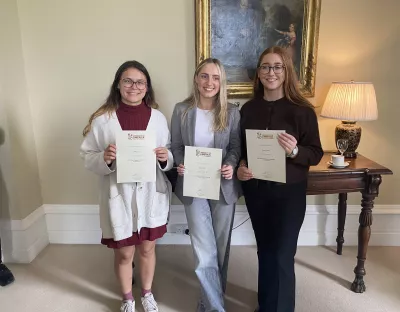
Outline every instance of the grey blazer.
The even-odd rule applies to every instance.
[[[241,186],[235,171],[241,156],[240,119],[239,109],[234,105],[228,103],[228,126],[223,132],[214,132],[214,148],[218,148],[222,149],[222,162],[221,166],[226,164],[231,165],[234,169],[233,179],[227,180],[221,177],[221,192],[224,197],[219,200],[225,200],[226,204],[232,204],[236,202],[241,195]],[[188,103],[177,103],[174,109],[171,122],[171,150],[174,157],[174,161],[177,165],[184,164],[184,156],[185,146],[194,146],[195,138],[196,109],[190,108]],[[192,197],[183,196],[183,176],[178,176],[176,184],[175,193],[184,205],[190,205],[193,201]],[[188,110],[184,120],[182,117],[186,110]]]

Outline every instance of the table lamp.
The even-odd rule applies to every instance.
[[[375,91],[373,84],[369,82],[357,82],[351,81],[349,82],[333,82],[327,96],[321,112],[322,117],[342,120],[342,123],[338,125],[335,130],[335,143],[340,139],[344,139],[348,140],[348,147],[344,154],[345,157],[352,158],[357,158],[356,150],[359,144],[361,136],[361,126],[357,125],[355,121],[365,121],[376,120],[378,117],[378,112]]]

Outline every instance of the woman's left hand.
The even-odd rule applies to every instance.
[[[223,177],[223,178],[228,179],[226,180],[232,179],[233,173],[233,167],[230,165],[223,165],[221,169],[221,173]]]
[[[291,154],[293,150],[296,146],[297,145],[297,141],[296,138],[291,135],[287,133],[282,133],[278,135],[278,141],[285,151],[287,155]]]
[[[154,150],[155,151],[157,160],[161,162],[164,162],[168,160],[168,149],[163,147],[159,147]]]

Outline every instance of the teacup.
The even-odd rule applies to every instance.
[[[331,161],[334,166],[341,166],[345,165],[344,156],[340,155],[332,155],[331,157]]]

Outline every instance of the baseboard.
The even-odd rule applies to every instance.
[[[99,213],[97,205],[77,205],[73,206],[63,205],[44,205],[50,244],[99,244],[101,237],[101,232],[99,226]],[[306,215],[300,234],[299,241],[299,246],[335,245],[337,233],[337,205],[308,205]],[[375,205],[373,212],[372,234],[369,245],[388,246],[400,246],[400,205]],[[245,205],[239,205],[236,210],[232,240],[232,245],[254,245],[255,241],[251,223],[248,219],[247,211]],[[168,226],[168,232],[157,244],[190,244],[190,239],[188,235],[172,233],[174,226],[186,224],[186,217],[182,205],[172,205],[171,210],[171,217]],[[357,246],[358,238],[357,234],[360,205],[348,205],[345,229],[345,246]]]
[[[99,209],[97,205],[44,205],[22,220],[1,220],[3,256],[3,262],[24,263],[29,263],[49,244],[99,244],[101,237],[99,217]],[[337,205],[308,205],[298,244],[301,246],[336,245],[337,227]],[[400,246],[400,205],[376,205],[373,211],[373,218],[372,233],[369,245],[374,246]],[[236,208],[234,227],[232,234],[232,245],[254,245],[255,241],[251,223],[248,219],[248,214],[245,205],[240,205]],[[178,228],[187,224],[183,206],[174,204],[171,208],[171,215],[167,234],[157,244],[190,244],[189,235],[172,233]],[[348,205],[344,237],[346,246],[356,246],[358,242],[358,221],[360,210],[360,205]]]
[[[36,258],[36,257],[49,243],[44,208],[40,207],[25,218],[21,220],[2,220],[0,228],[2,229],[1,235],[2,243],[2,249],[3,261],[6,263],[29,263]]]
[[[52,244],[99,244],[101,239],[101,235],[99,215],[99,207],[96,205],[44,205],[49,242]]]

